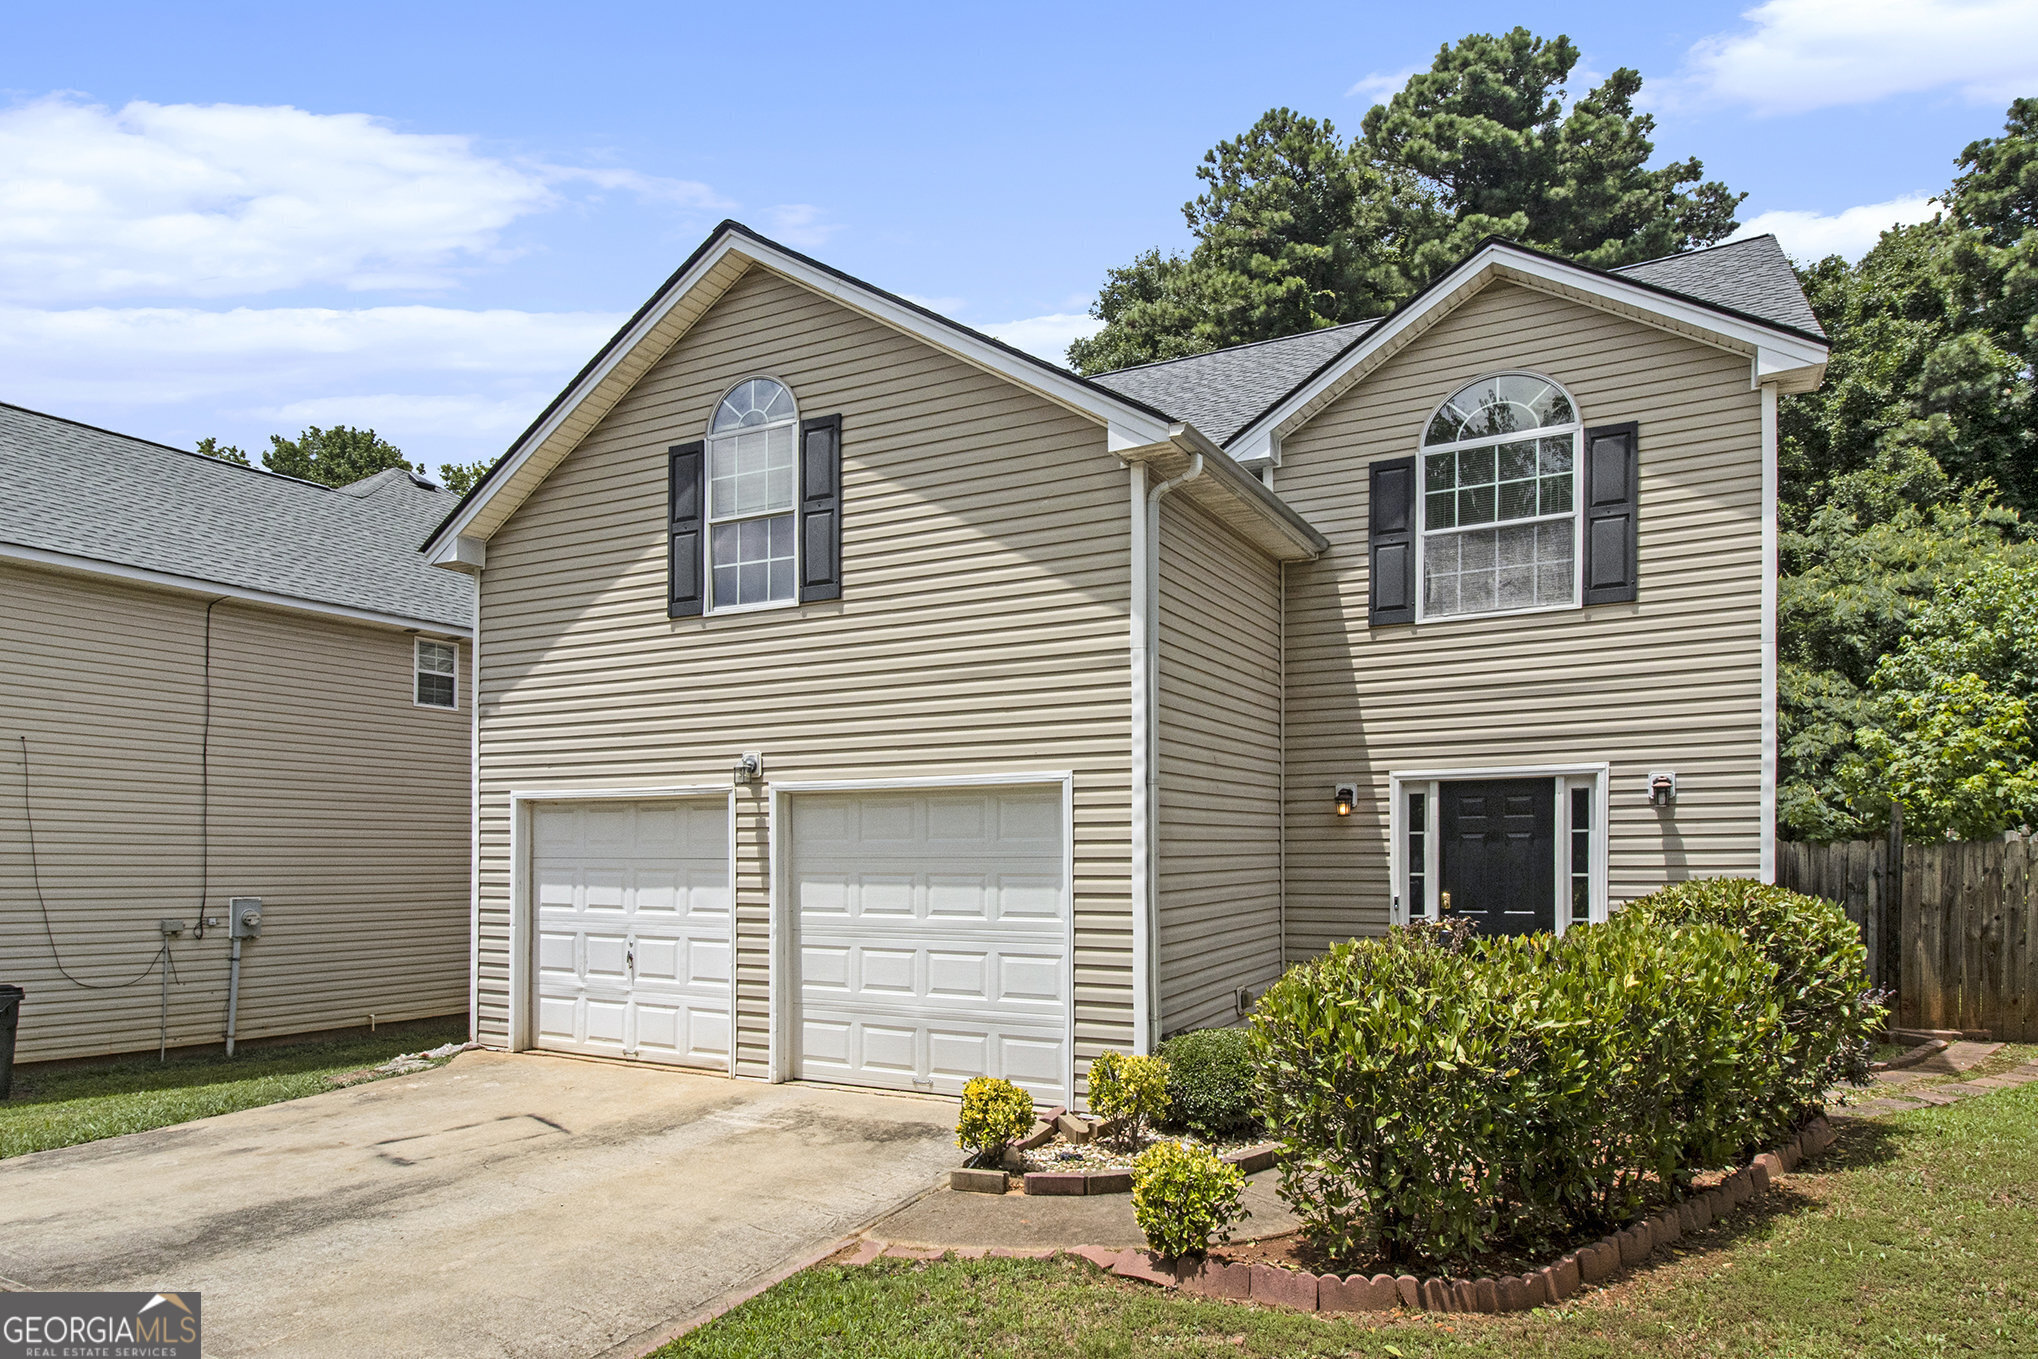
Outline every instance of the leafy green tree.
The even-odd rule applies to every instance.
[[[409,463],[399,449],[379,437],[374,430],[341,425],[323,429],[316,426],[307,427],[295,441],[279,435],[270,436],[271,450],[263,456],[266,469],[332,486],[343,486],[388,469],[423,472],[422,466]]]
[[[198,441],[194,450],[203,455],[245,466],[250,464],[246,452],[237,446],[221,444],[214,436],[206,436]]]
[[[1986,563],[1952,584],[1919,610],[1900,645],[1878,663],[1871,681],[1874,723],[1857,734],[1857,752],[1839,769],[1839,781],[1860,817],[1886,823],[1891,800],[1903,802],[1907,830],[1917,834],[1984,839],[2014,825],[2038,822],[2038,769],[2032,765],[2034,703],[2038,703],[2038,561]]]
[[[442,485],[457,495],[465,495],[488,470],[492,463],[485,460],[463,464],[445,463],[440,466],[440,480]]]
[[[1899,646],[1917,613],[1954,582],[1995,564],[2038,563],[2038,549],[2026,540],[2018,514],[1994,503],[1988,485],[1960,489],[1925,451],[1901,444],[1878,455],[1871,466],[1832,478],[1818,507],[1786,507],[1780,540],[1779,623],[1779,825],[1792,839],[1845,839],[1879,829],[1887,806],[1862,808],[1851,802],[1837,775],[1859,753],[1857,734],[1877,721],[1870,686],[1880,661]]]
[[[1604,267],[1718,241],[1733,230],[1739,196],[1717,182],[1701,182],[1702,166],[1695,158],[1650,171],[1654,120],[1633,108],[1642,77],[1625,67],[1567,106],[1566,85],[1579,54],[1566,37],[1544,40],[1518,27],[1501,36],[1475,34],[1440,50],[1433,66],[1364,117],[1362,135],[1347,144],[1331,124],[1282,108],[1269,111],[1243,135],[1214,146],[1196,172],[1204,190],[1183,211],[1196,244],[1187,255],[1149,251],[1109,274],[1092,311],[1106,326],[1068,351],[1072,365],[1091,373],[1378,316],[1416,291],[1490,234],[1502,235]]]

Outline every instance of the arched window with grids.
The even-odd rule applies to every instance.
[[[1439,406],[1426,426],[1422,442],[1419,554],[1423,618],[1569,606],[1578,602],[1580,421],[1572,398],[1554,382],[1533,374],[1507,373],[1484,377],[1464,387]]]
[[[792,601],[796,588],[796,516],[799,481],[797,462],[799,426],[797,407],[789,388],[769,377],[752,377],[736,383],[716,406],[706,439],[710,608],[718,611]]]

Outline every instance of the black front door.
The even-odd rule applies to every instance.
[[[1449,895],[1448,916],[1462,916],[1475,921],[1479,933],[1515,935],[1554,929],[1555,881],[1555,786],[1553,780],[1481,780],[1441,784],[1441,891]]]

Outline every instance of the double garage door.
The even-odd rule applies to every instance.
[[[1070,1092],[1070,927],[1061,788],[988,786],[904,792],[791,792],[784,796],[780,929],[787,931],[778,1012],[789,1074],[799,1078],[954,1094],[975,1074],[1004,1075],[1046,1102],[1065,1102]],[[536,1041],[543,1048],[727,1069],[733,1028],[729,808],[722,798],[540,804],[533,807],[531,873],[536,918]]]

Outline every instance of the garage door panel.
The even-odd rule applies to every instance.
[[[1068,1097],[1068,914],[1059,787],[794,794],[786,822],[795,948],[795,1074],[878,1086],[955,1092],[974,1074],[1007,1075],[1047,1102]]]
[[[534,939],[537,1040],[539,1047],[728,1068],[730,971],[727,803],[669,800],[538,803],[532,810],[532,878],[537,919]]]

